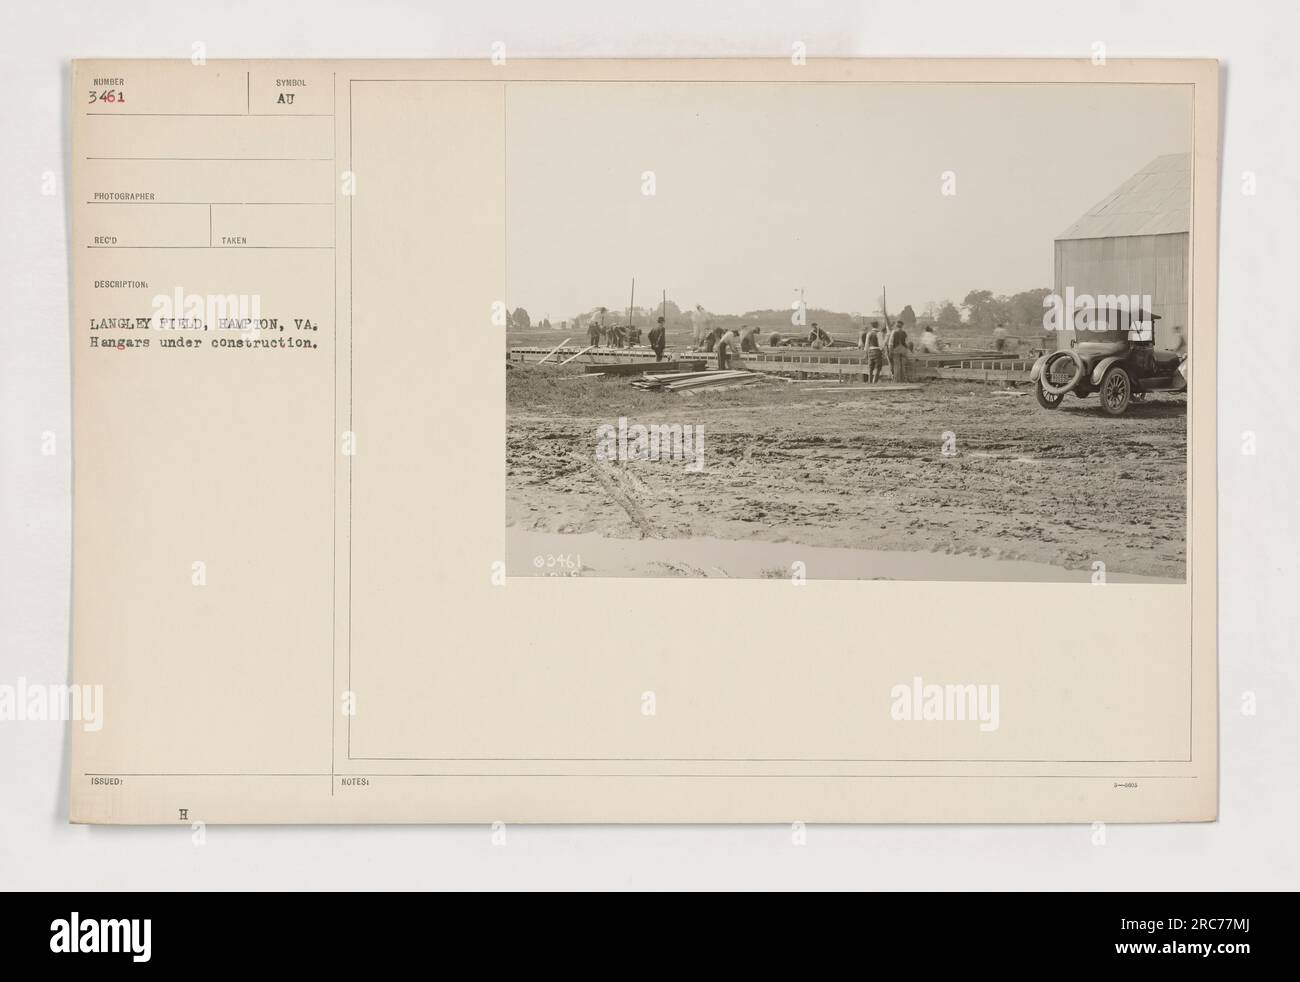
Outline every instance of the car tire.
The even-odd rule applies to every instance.
[[[1124,414],[1132,401],[1133,386],[1131,377],[1125,368],[1120,365],[1112,365],[1104,374],[1098,390],[1102,408],[1108,415],[1117,417]]]
[[[1059,407],[1063,401],[1064,396],[1060,393],[1055,395],[1047,392],[1043,387],[1041,380],[1034,385],[1036,398],[1040,406],[1046,409],[1053,410]]]
[[[1084,362],[1077,353],[1071,350],[1062,350],[1050,356],[1044,361],[1039,374],[1039,382],[1043,390],[1050,395],[1061,396],[1073,390],[1083,378],[1085,370]],[[1052,365],[1063,358],[1068,358],[1074,365],[1074,373],[1069,381],[1061,385],[1054,384],[1047,379]]]

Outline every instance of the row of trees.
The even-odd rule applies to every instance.
[[[933,324],[941,333],[964,329],[974,334],[990,334],[1000,323],[1013,333],[1033,333],[1041,328],[1043,321],[1043,299],[1052,292],[1046,287],[1007,295],[995,295],[991,290],[973,290],[967,293],[959,306],[950,300],[931,301],[925,305],[919,318],[910,304],[890,310],[890,318],[901,319],[908,331],[920,324]],[[783,309],[746,311],[740,315],[707,315],[718,324],[726,327],[734,321],[788,329],[791,311]],[[860,315],[809,308],[806,313],[807,322],[817,321],[820,326],[833,332],[853,329],[864,320],[870,321],[874,315]],[[690,322],[690,311],[683,311],[672,300],[666,303],[666,320],[670,326]],[[533,324],[525,308],[518,307],[510,315],[510,327],[527,330]],[[653,308],[637,307],[634,313],[638,323],[651,324],[662,308],[657,305]],[[626,320],[627,309],[609,308],[606,318],[610,324]],[[575,317],[584,326],[590,311]],[[545,318],[538,326],[543,328],[552,326]]]
[[[925,306],[925,318],[939,327],[953,328],[963,324],[976,333],[989,333],[1000,324],[1013,332],[1031,333],[1042,328],[1044,307],[1042,300],[1052,292],[1047,287],[1023,291],[1012,295],[995,295],[990,290],[973,290],[967,293],[960,308],[949,301],[933,301]]]
[[[534,325],[526,308],[518,307],[509,313],[509,328],[525,331]],[[661,311],[661,307],[657,306],[652,309],[638,306],[632,312],[638,323],[651,324]],[[608,324],[622,323],[626,320],[628,312],[626,307],[620,308],[605,308],[605,319]],[[689,319],[689,312],[683,313],[674,302],[668,301],[666,305],[666,319],[669,323],[681,319]],[[585,327],[588,319],[594,315],[598,317],[601,308],[597,307],[575,316],[572,320]],[[548,329],[553,326],[550,320],[545,317],[535,325],[543,329]],[[565,325],[563,320],[559,326]]]

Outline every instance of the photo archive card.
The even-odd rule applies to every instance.
[[[74,61],[71,75],[74,479],[73,676],[68,698],[98,710],[71,725],[70,821],[81,823],[977,823],[1213,821],[1217,815],[1216,336],[1219,68],[1212,60],[822,60]]]

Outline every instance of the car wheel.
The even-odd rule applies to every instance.
[[[1082,380],[1085,369],[1083,360],[1073,350],[1062,350],[1047,358],[1040,369],[1039,382],[1043,390],[1049,395],[1062,396],[1076,387]],[[1065,367],[1068,361],[1070,367]]]
[[[1035,395],[1040,406],[1047,409],[1055,409],[1059,407],[1063,400],[1064,396],[1060,394],[1053,394],[1045,391],[1040,380],[1035,386]]]
[[[1112,365],[1103,376],[1099,391],[1101,404],[1106,413],[1113,416],[1120,416],[1128,409],[1133,393],[1132,381],[1126,369],[1119,365]]]

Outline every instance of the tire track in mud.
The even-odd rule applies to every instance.
[[[663,537],[646,515],[641,503],[646,496],[644,486],[630,470],[615,464],[586,459],[574,453],[575,460],[586,467],[595,481],[602,487],[612,500],[622,508],[641,532],[643,537],[657,539]]]

